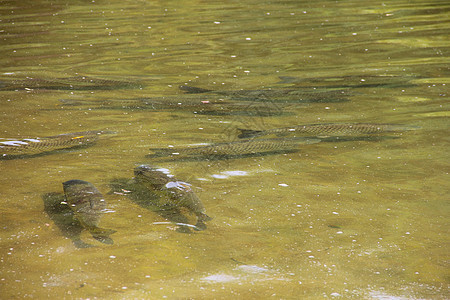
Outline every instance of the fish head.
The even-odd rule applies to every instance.
[[[171,175],[167,169],[154,167],[147,165],[140,165],[134,169],[134,175],[138,181],[145,184],[149,184],[156,188],[164,187],[163,186],[172,180],[173,175]]]
[[[86,181],[75,179],[74,179],[64,182],[63,183],[63,188],[66,198],[73,200],[73,198],[82,198],[88,194],[92,194],[95,188],[92,184]]]

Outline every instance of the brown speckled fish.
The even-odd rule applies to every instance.
[[[365,123],[326,123],[322,124],[313,124],[297,125],[289,127],[278,128],[259,131],[258,130],[240,129],[241,133],[238,137],[241,138],[249,138],[273,134],[278,135],[285,135],[289,134],[291,135],[300,134],[304,135],[306,134],[316,136],[345,136],[364,135],[381,133],[414,130],[419,128],[419,127],[397,124],[387,124]]]
[[[283,152],[294,152],[299,150],[299,145],[316,143],[320,142],[320,139],[308,138],[298,137],[300,138],[284,138],[262,139],[246,140],[227,143],[219,143],[203,146],[179,148],[150,149],[155,151],[155,153],[147,156],[150,157],[168,156],[187,157],[208,157],[212,158],[217,157],[236,157],[241,156]]]
[[[202,230],[206,229],[205,221],[211,220],[211,218],[206,215],[206,211],[201,201],[193,191],[190,184],[176,179],[169,172],[169,170],[161,168],[156,168],[146,165],[141,165],[135,168],[134,172],[136,180],[147,188],[152,192],[156,194],[160,197],[159,204],[164,208],[177,208],[184,207],[197,216],[197,223],[194,227],[198,230]]]
[[[62,108],[69,109],[91,110],[96,109],[128,109],[133,110],[137,109],[142,110],[167,111],[177,111],[190,112],[201,115],[232,115],[263,116],[286,115],[291,114],[282,110],[291,107],[289,104],[281,103],[275,105],[259,102],[224,100],[211,97],[207,97],[195,95],[184,95],[175,97],[163,97],[124,99],[103,99],[87,100],[83,98],[82,100],[70,99],[59,99]]]
[[[86,181],[74,179],[76,180],[70,180],[63,183],[64,192],[67,203],[74,213],[75,216],[82,226],[90,232],[94,238],[106,244],[113,244],[113,240],[108,236],[116,232],[115,230],[99,228],[98,225],[102,214],[106,212],[106,203],[103,196],[94,185]]]
[[[33,76],[34,77],[18,78],[2,78],[0,81],[0,90],[34,89],[57,90],[106,90],[124,88],[130,88],[139,87],[143,84],[121,79],[108,79],[86,76],[76,76],[56,78],[46,77],[45,78]]]
[[[40,138],[30,138],[18,140],[0,140],[0,157],[4,157],[30,155],[34,155],[55,150],[69,148],[93,143],[103,134],[112,134],[112,131],[85,131],[83,132],[69,133],[46,137]]]
[[[269,88],[257,90],[211,90],[185,85],[181,85],[179,88],[187,94],[213,94],[220,95],[227,99],[246,101],[268,101],[278,103],[328,103],[345,102],[349,100],[345,96],[350,92],[345,89],[337,89],[317,90],[312,88],[308,89],[276,88]]]

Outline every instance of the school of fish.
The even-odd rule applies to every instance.
[[[187,111],[198,114],[219,115],[271,116],[285,114],[290,107],[300,107],[301,103],[347,102],[351,89],[368,87],[389,88],[393,86],[410,86],[409,79],[374,76],[367,83],[358,77],[340,78],[319,78],[310,82],[325,83],[316,88],[308,87],[304,80],[290,77],[280,77],[282,83],[294,84],[289,88],[266,88],[259,90],[213,90],[185,85],[178,86],[185,93],[174,97],[161,97],[118,99],[60,99],[60,109],[137,109]],[[262,130],[237,128],[236,140],[231,142],[219,142],[198,146],[192,145],[160,148],[154,147],[146,157],[155,161],[164,157],[181,160],[185,158],[208,159],[231,159],[300,151],[304,146],[321,142],[336,141],[331,138],[344,138],[339,141],[351,141],[359,138],[364,139],[370,136],[382,136],[387,133],[397,133],[420,129],[416,126],[400,124],[368,123],[343,123],[302,124]],[[179,232],[191,233],[190,228],[200,231],[207,228],[205,223],[213,219],[206,214],[205,205],[196,194],[192,185],[174,177],[169,169],[145,164],[134,168],[132,172],[134,176],[130,179],[119,179],[111,181],[110,185],[116,194],[126,195],[142,207],[149,209],[178,226]],[[98,227],[103,215],[109,211],[104,196],[92,183],[77,178],[62,183],[63,191],[43,195],[44,209],[65,236],[71,239],[75,246],[79,248],[94,247],[81,239],[81,232],[87,230],[95,240],[105,244],[114,244],[111,236],[116,230]],[[61,134],[44,137],[32,137],[16,139],[0,138],[0,159],[22,159],[35,157],[44,154],[55,154],[64,149],[75,151],[80,147],[94,145],[102,136],[116,134],[108,130],[94,130]],[[34,89],[81,90],[111,89],[137,87],[142,84],[124,80],[104,79],[87,76],[70,76],[55,78],[29,78],[0,80],[0,90]],[[189,215],[196,216],[196,224],[189,224]],[[269,138],[259,138],[266,136],[276,136]],[[269,106],[269,102],[278,104]]]

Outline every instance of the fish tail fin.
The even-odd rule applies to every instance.
[[[76,248],[89,248],[94,247],[94,245],[87,243],[85,243],[85,242],[78,238],[73,240],[73,244],[74,244]]]
[[[213,219],[204,213],[198,213],[197,216],[197,222],[194,229],[197,231],[202,231],[206,229],[208,228],[204,222],[212,220]]]
[[[96,234],[109,235],[113,234],[117,232],[116,230],[103,228],[96,227],[93,231],[90,232],[95,232]]]
[[[189,94],[193,94],[204,93],[211,92],[211,90],[202,88],[194,87],[185,85],[181,85],[180,87],[179,85],[179,89]]]
[[[90,228],[89,231],[92,234],[93,238],[105,244],[112,244],[114,243],[112,239],[108,236],[116,232],[117,231],[112,229],[108,229],[96,227],[94,228]]]
[[[209,216],[204,213],[200,213],[196,215],[198,216],[197,217],[199,221],[211,221],[213,218]]]
[[[242,129],[238,128],[238,129],[241,133],[238,136],[238,138],[249,138],[257,136],[262,134],[262,131],[246,129]]]
[[[201,221],[198,221],[195,225],[194,230],[199,231],[203,231],[203,230],[207,229],[207,227],[205,223]]]
[[[204,222],[212,220],[213,219],[204,213],[196,213],[197,218],[197,222],[195,225],[194,230],[198,231],[202,231],[206,229],[207,227],[205,223]]]

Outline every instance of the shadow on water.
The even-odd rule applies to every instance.
[[[74,219],[74,214],[68,205],[64,204],[65,198],[64,194],[55,192],[53,193],[49,193],[42,195],[42,197],[44,204],[44,210],[50,218],[59,229],[64,237],[71,239],[76,248],[84,248],[95,247],[81,240],[81,233],[84,229],[78,220]]]
[[[180,209],[172,207],[166,209],[159,204],[160,198],[157,194],[153,193],[148,189],[138,183],[134,179],[122,178],[116,178],[111,180],[109,185],[111,189],[110,193],[125,195],[132,201],[138,205],[157,214],[178,226],[177,231],[181,233],[191,233],[190,227],[196,229],[196,226],[189,224],[189,219],[182,213]]]

